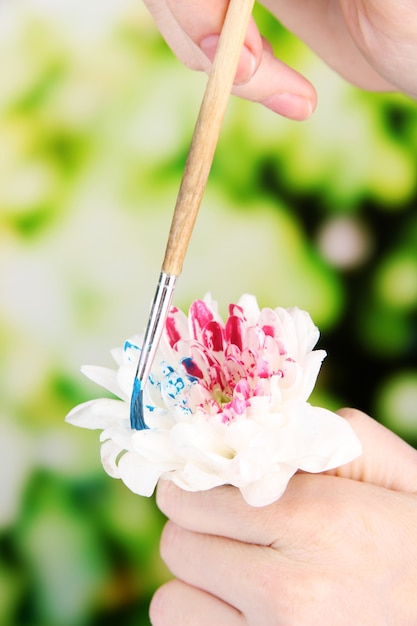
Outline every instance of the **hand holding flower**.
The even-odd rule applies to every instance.
[[[338,469],[334,474],[298,474],[293,477],[280,500],[261,509],[248,506],[237,490],[230,487],[220,487],[210,491],[191,494],[179,489],[170,482],[162,480],[158,489],[158,505],[170,519],[164,531],[161,548],[162,556],[176,578],[157,591],[151,606],[150,614],[153,626],[213,626],[272,626],[283,625],[312,626],[318,624],[337,626],[368,625],[411,626],[417,623],[417,598],[415,591],[417,568],[417,452],[383,427],[358,411],[346,411],[343,416],[348,417],[362,443],[364,454],[352,463]]]

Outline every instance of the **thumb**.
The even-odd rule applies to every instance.
[[[417,451],[392,432],[364,413],[355,409],[345,408],[338,411],[341,416],[350,422],[352,427],[362,444],[363,454],[352,462],[327,473],[376,485],[385,488],[404,492],[417,493]]]

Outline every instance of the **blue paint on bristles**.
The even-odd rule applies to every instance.
[[[143,392],[141,380],[135,377],[133,385],[132,395],[131,397],[130,416],[131,428],[137,430],[141,430],[148,429],[144,419]]]

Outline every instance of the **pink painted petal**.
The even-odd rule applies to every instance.
[[[172,307],[167,317],[163,338],[171,348],[174,348],[180,339],[189,339],[188,321],[187,317],[182,311],[175,307]]]
[[[251,326],[246,328],[244,340],[244,347],[253,351],[256,355],[263,347],[265,338],[265,334],[259,327],[255,326]]]
[[[241,353],[241,362],[244,368],[247,373],[247,376],[251,377],[253,372],[253,376],[255,376],[257,359],[257,354],[253,350],[249,348],[245,348]]]
[[[239,394],[246,400],[248,400],[251,396],[252,390],[250,385],[247,379],[246,378],[241,380],[237,383],[237,384],[234,391],[234,394]]]
[[[266,335],[273,337],[278,337],[280,329],[276,312],[272,309],[268,308],[263,308],[260,313],[258,322],[258,326],[264,331]]]
[[[202,343],[202,331],[206,325],[214,319],[214,314],[211,308],[207,304],[207,303],[201,300],[196,300],[191,305],[189,313],[189,321],[191,337]]]
[[[231,402],[224,406],[223,412],[226,414],[230,409],[231,414],[229,419],[234,419],[237,417],[243,416],[246,412],[247,403],[245,399],[242,395],[238,394],[234,394],[233,399]]]
[[[182,348],[183,351],[187,350],[187,354],[182,361],[182,365],[188,374],[203,382],[210,388],[216,384],[225,385],[225,376],[222,367],[216,358],[215,354],[207,350],[200,344],[196,342],[192,343],[188,342],[186,347]]]
[[[235,315],[229,317],[226,323],[225,328],[225,336],[227,343],[237,346],[241,351],[243,348],[243,337],[245,330],[245,321],[239,317]]]
[[[215,320],[208,322],[202,330],[202,342],[204,346],[212,352],[216,353],[217,358],[220,352],[222,353],[224,349],[224,332],[222,326]]]
[[[229,387],[234,388],[237,383],[241,380],[246,377],[246,371],[244,367],[239,360],[232,357],[226,359],[224,366],[224,370]]]
[[[263,353],[264,358],[268,361],[270,371],[276,373],[280,369],[282,360],[280,345],[277,342],[272,336],[267,335],[265,338]]]
[[[186,371],[187,375],[195,379],[204,380],[205,378],[204,371],[197,364],[196,360],[193,359],[193,357],[186,357],[182,359],[181,364]]]
[[[282,376],[280,385],[283,390],[290,389],[292,393],[298,395],[300,400],[307,400],[308,396],[304,394],[299,394],[302,381],[303,371],[299,364],[291,359],[286,359],[282,364],[281,370]]]
[[[263,378],[265,379],[269,378],[272,373],[268,364],[267,360],[262,357],[258,357],[257,368],[257,373],[259,377],[259,378]]]
[[[237,317],[242,320],[246,321],[246,318],[245,313],[243,307],[237,304],[230,304],[228,309],[229,317]]]

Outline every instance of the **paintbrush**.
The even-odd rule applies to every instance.
[[[255,0],[230,0],[216,53],[209,76],[196,124],[186,162],[172,221],[161,271],[146,330],[133,386],[130,410],[131,429],[141,430],[147,428],[144,418],[143,401],[143,391],[149,376],[170,307],[177,277],[180,275],[184,259],[208,178],[223,119],[225,114],[253,6]]]

